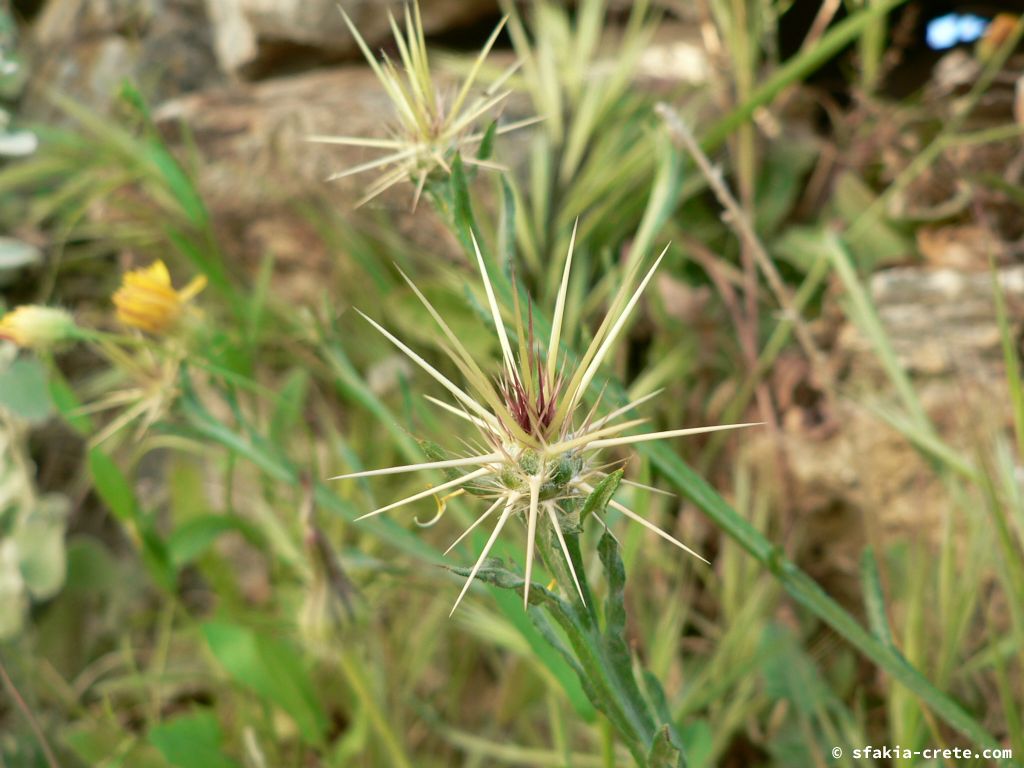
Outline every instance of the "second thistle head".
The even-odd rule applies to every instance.
[[[386,138],[316,135],[308,138],[313,142],[363,147],[384,151],[380,157],[333,174],[327,179],[334,180],[373,170],[381,174],[356,204],[361,206],[400,182],[411,182],[415,188],[413,203],[414,209],[432,173],[450,174],[450,161],[456,153],[461,153],[463,162],[489,168],[502,167],[483,159],[473,158],[467,150],[481,143],[486,135],[479,124],[495,112],[512,91],[502,88],[518,66],[511,67],[479,95],[473,95],[473,88],[486,58],[505,24],[505,18],[498,24],[484,45],[460,87],[452,93],[438,86],[428,58],[424,30],[418,2],[414,2],[411,9],[406,5],[403,28],[388,12],[394,41],[400,59],[396,63],[385,54],[378,60],[343,9],[345,21],[392,104],[395,114]],[[496,127],[495,133],[506,133],[536,121],[527,120]]]

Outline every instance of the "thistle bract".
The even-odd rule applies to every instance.
[[[370,324],[449,392],[450,402],[428,396],[429,401],[475,426],[480,438],[477,452],[448,459],[435,445],[427,450],[428,462],[341,475],[334,479],[378,476],[433,469],[448,473],[445,482],[365,514],[361,520],[434,496],[438,498],[438,514],[428,524],[436,522],[443,515],[445,501],[453,495],[468,493],[482,499],[488,507],[446,550],[445,555],[471,532],[494,515],[498,518],[451,612],[458,606],[501,532],[512,517],[522,518],[526,526],[524,606],[528,601],[538,525],[551,525],[582,601],[583,593],[568,552],[562,527],[569,524],[580,504],[608,474],[609,466],[601,456],[601,450],[640,442],[750,426],[746,424],[700,427],[627,435],[647,420],[625,418],[635,408],[659,393],[651,393],[599,417],[601,397],[584,413],[583,399],[663,258],[665,250],[638,282],[642,262],[634,261],[592,341],[570,374],[559,361],[563,317],[576,233],[574,229],[563,270],[550,333],[543,358],[534,338],[532,318],[524,322],[517,298],[511,310],[516,348],[512,344],[482,255],[474,236],[473,247],[502,355],[502,372],[496,380],[488,376],[426,297],[403,272],[403,277],[437,324],[445,339],[441,346],[464,377],[464,386],[456,384],[377,322],[363,314]],[[679,541],[621,503],[611,499],[608,505],[685,551],[700,557]]]

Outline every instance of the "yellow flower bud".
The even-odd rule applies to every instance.
[[[21,347],[37,349],[48,348],[73,336],[76,326],[70,313],[61,309],[37,305],[24,305],[16,308],[0,318],[0,339],[8,340]]]
[[[125,273],[121,285],[112,297],[118,319],[126,325],[155,334],[164,333],[176,324],[181,316],[185,305],[206,286],[206,277],[198,276],[180,291],[173,288],[167,266],[159,259],[149,266]]]

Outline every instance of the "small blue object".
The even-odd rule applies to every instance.
[[[958,24],[958,29],[961,42],[967,43],[974,42],[981,38],[985,32],[989,24],[989,20],[972,14],[964,14],[959,17]]]
[[[951,13],[933,19],[929,22],[926,31],[926,41],[929,47],[935,50],[945,50],[961,44],[971,43],[981,38],[988,26],[989,20],[973,14],[961,14]]]

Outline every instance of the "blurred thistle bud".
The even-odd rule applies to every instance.
[[[119,321],[128,326],[154,334],[164,334],[178,322],[187,303],[203,290],[207,280],[202,276],[197,277],[181,290],[174,289],[166,266],[160,259],[146,267],[129,271],[124,274],[121,285],[114,294],[112,298]]]
[[[414,3],[411,10],[406,6],[404,31],[394,18],[390,18],[395,44],[399,53],[401,68],[384,54],[383,61],[378,61],[344,10],[343,15],[364,56],[379,80],[395,110],[396,120],[390,125],[388,138],[315,135],[308,138],[314,142],[363,147],[385,151],[383,156],[333,174],[327,180],[334,180],[372,170],[379,170],[381,174],[356,205],[361,206],[400,182],[408,181],[416,186],[411,207],[415,208],[429,178],[436,173],[450,174],[450,164],[455,154],[482,144],[487,136],[507,133],[538,121],[533,118],[481,130],[479,125],[484,119],[495,120],[491,115],[512,92],[503,86],[518,67],[518,63],[506,70],[481,94],[472,97],[472,88],[489,53],[506,22],[502,19],[485,43],[462,84],[454,95],[444,93],[436,81],[428,60],[423,25],[418,3]],[[463,155],[463,162],[485,168],[504,169],[484,158]]]
[[[996,15],[989,23],[985,31],[976,44],[975,49],[975,54],[980,61],[984,63],[989,61],[1017,33],[1021,18],[1016,14],[1004,12]]]
[[[35,349],[47,349],[74,337],[77,327],[73,318],[66,310],[38,305],[24,305],[16,308],[0,318],[0,338],[12,342],[20,347]]]

